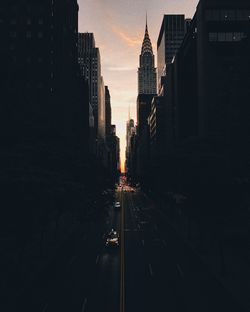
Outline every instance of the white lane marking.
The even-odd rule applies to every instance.
[[[142,245],[145,246],[145,242],[146,241],[142,240]]]
[[[177,264],[177,268],[179,273],[182,278],[184,277],[184,274],[179,264]]]
[[[149,269],[151,277],[155,276],[154,275],[153,271],[152,266],[153,265],[149,264]]]
[[[46,312],[48,308],[48,304],[46,304],[43,309],[42,312]]]
[[[96,263],[97,265],[100,257],[99,254],[96,258]]]
[[[85,298],[82,306],[82,310],[80,311],[84,312],[86,308],[87,302],[87,298]]]

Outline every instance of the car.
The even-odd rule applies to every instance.
[[[109,247],[119,247],[119,235],[113,228],[107,235],[106,242],[106,246]]]
[[[121,206],[120,202],[118,200],[116,203],[115,201],[114,207],[116,208],[120,208]]]

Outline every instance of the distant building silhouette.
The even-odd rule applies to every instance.
[[[125,168],[126,174],[128,178],[132,178],[131,177],[133,173],[132,166],[132,152],[133,154],[132,145],[132,136],[134,136],[136,132],[135,124],[133,119],[129,119],[127,122],[126,131],[126,159]]]

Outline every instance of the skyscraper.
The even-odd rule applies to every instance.
[[[155,60],[154,56],[151,42],[148,31],[148,26],[146,21],[145,35],[143,40],[139,62],[138,75],[138,87],[137,110],[138,135],[140,135],[147,124],[147,119],[149,115],[151,107],[151,102],[153,98],[156,94],[156,75]]]
[[[167,70],[167,65],[171,63],[183,40],[188,24],[190,20],[185,20],[185,15],[164,15],[157,43],[157,60],[158,82],[158,92],[161,87],[161,79],[166,76]]]
[[[109,90],[108,86],[105,86],[105,109],[106,119],[105,117],[106,125],[106,136],[110,135],[111,133],[111,121],[112,117],[111,106],[111,99]]]
[[[98,130],[98,118],[99,118],[98,114],[100,110],[101,101],[100,98],[101,90],[100,92],[101,84],[101,65],[99,48],[97,48],[95,44],[94,33],[78,33],[78,62],[80,66],[81,75],[85,77],[89,85],[89,93],[90,103],[93,109],[94,118],[95,124],[95,132],[97,136]]]
[[[140,65],[138,71],[138,94],[155,94],[156,92],[156,73],[155,62],[151,41],[149,36],[147,23],[146,21],[146,26],[144,38],[141,50],[140,61]]]
[[[72,124],[74,111],[81,108],[72,107],[72,94],[77,95],[77,75],[78,71],[77,56],[78,9],[77,1],[55,0],[42,1],[14,0],[12,1],[0,1],[0,33],[2,40],[0,50],[0,65],[1,69],[0,84],[1,103],[0,108],[1,126],[7,128],[16,134],[31,128],[39,130],[53,128],[57,131],[67,133]]]

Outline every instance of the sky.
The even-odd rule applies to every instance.
[[[120,139],[121,145],[121,161],[122,169],[124,169],[126,139],[126,123],[130,115],[136,121],[137,76],[137,72],[139,61],[139,56],[144,35],[145,29],[146,11],[148,18],[148,25],[149,33],[152,43],[155,56],[157,55],[156,44],[160,28],[164,14],[185,14],[187,18],[193,17],[198,1],[199,0],[78,0],[79,8],[79,32],[93,32],[95,37],[96,45],[100,49],[102,69],[101,69],[105,84],[109,87],[111,96],[112,114],[112,123],[117,125],[117,135]]]

